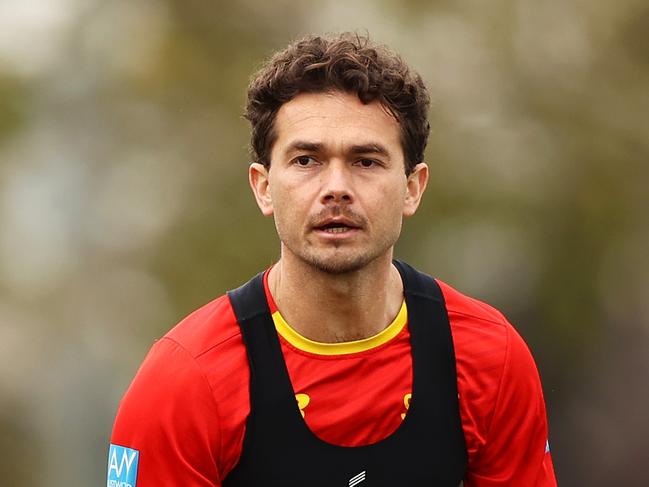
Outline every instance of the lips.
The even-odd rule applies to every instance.
[[[351,227],[343,225],[341,226],[330,226],[322,227],[318,228],[318,229],[327,233],[336,234],[343,233],[353,228]]]
[[[313,227],[317,230],[332,234],[336,234],[343,233],[350,230],[354,230],[360,228],[360,226],[348,219],[337,218],[335,219],[328,219],[318,223]]]

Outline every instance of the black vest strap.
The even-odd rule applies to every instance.
[[[410,407],[404,421],[394,433],[375,444],[357,447],[343,447],[330,444],[315,436],[309,429],[299,411],[274,325],[265,296],[262,273],[241,287],[228,293],[247,348],[251,374],[250,385],[251,412],[248,418],[242,453],[238,464],[223,482],[224,487],[282,486],[347,487],[353,483],[362,487],[392,486],[399,485],[453,487],[458,486],[464,475],[467,457],[459,411],[453,343],[442,293],[435,281],[404,263],[394,261],[403,281],[410,330],[413,367],[413,386]]]

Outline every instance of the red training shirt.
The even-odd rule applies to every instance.
[[[221,296],[190,315],[154,344],[120,404],[110,443],[138,451],[137,480],[133,487],[180,485],[188,487],[218,487],[237,462],[241,452],[246,420],[249,410],[249,369],[245,346],[228,298]],[[507,486],[552,487],[556,484],[548,443],[546,412],[538,373],[530,352],[522,339],[500,312],[485,304],[461,294],[442,282],[438,281],[444,295],[455,349],[461,420],[468,453],[468,469],[464,487],[486,487]],[[360,341],[331,344],[313,342],[301,336],[286,323],[277,309],[267,285],[266,272],[264,285],[297,401],[309,428],[324,441],[343,446],[358,446],[377,442],[395,431],[405,416],[411,399],[412,367],[405,301],[394,321],[378,335]]]

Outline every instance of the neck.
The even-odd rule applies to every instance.
[[[370,337],[380,332],[390,324],[396,316],[401,306],[403,298],[403,287],[399,273],[392,264],[392,252],[387,255],[376,259],[360,270],[343,274],[332,274],[317,269],[294,256],[284,253],[279,261],[271,270],[268,277],[269,287],[280,312],[293,329],[305,337],[315,341],[329,343],[358,340]]]

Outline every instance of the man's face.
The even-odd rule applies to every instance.
[[[399,236],[403,217],[414,214],[427,180],[427,167],[423,164],[418,165],[410,176],[406,177],[399,123],[376,102],[365,105],[354,95],[340,92],[301,94],[283,105],[277,113],[275,124],[277,138],[271,152],[271,164],[268,170],[257,164],[251,165],[250,180],[262,213],[273,216],[282,246],[282,256],[296,258],[320,270],[336,274],[356,271],[380,257],[392,259],[392,248]]]

